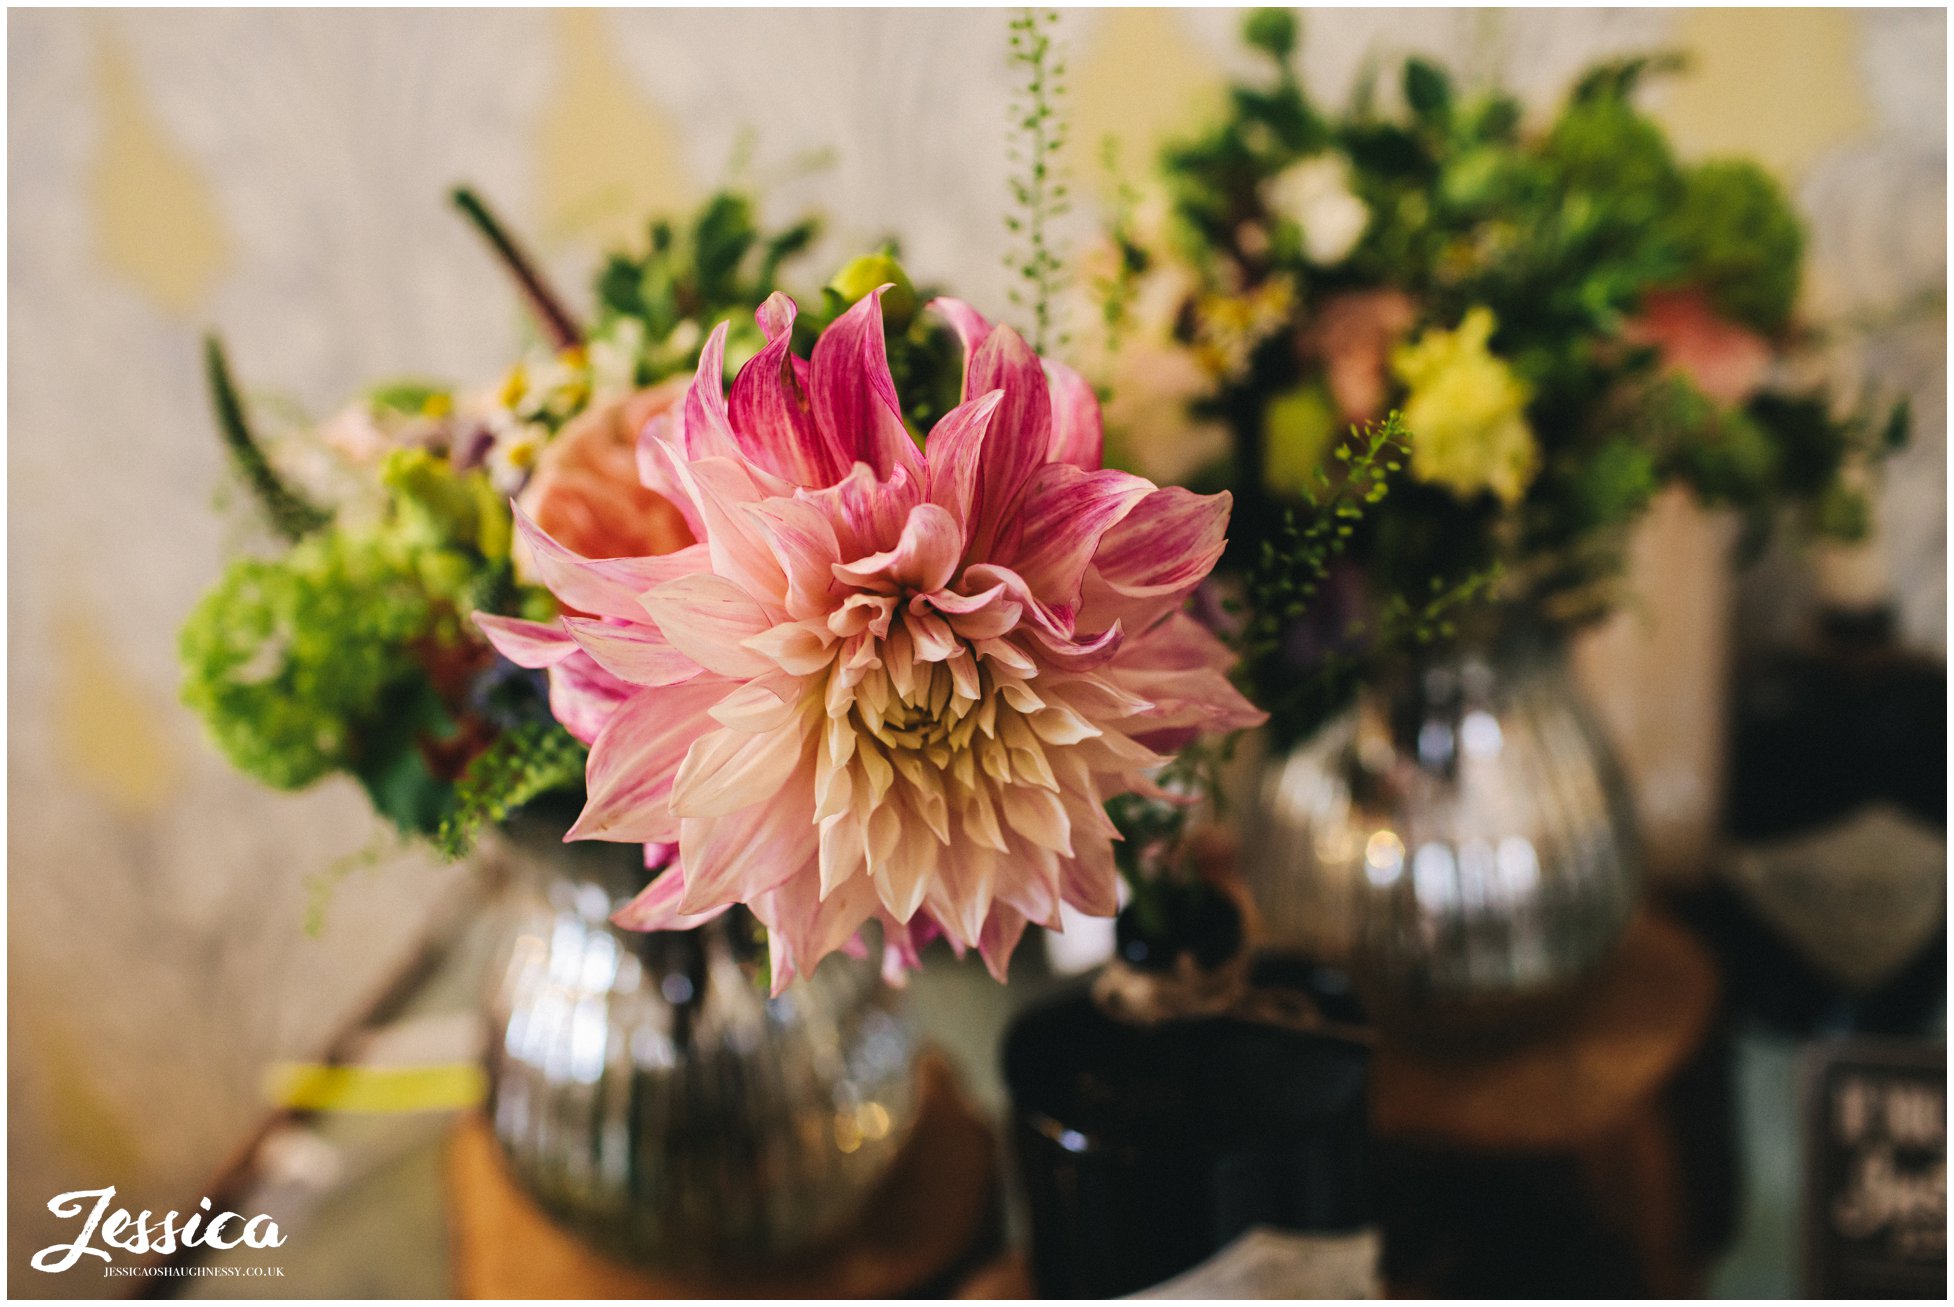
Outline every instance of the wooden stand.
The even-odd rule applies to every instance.
[[[586,1247],[550,1220],[508,1177],[487,1122],[478,1114],[464,1118],[452,1137],[445,1166],[457,1296],[472,1298],[752,1298],[756,1299],[881,1298],[943,1291],[981,1260],[995,1254],[1001,1235],[1000,1179],[994,1135],[962,1097],[946,1064],[932,1055],[920,1066],[922,1103],[914,1138],[858,1218],[842,1234],[792,1265],[729,1271],[708,1277],[674,1275],[619,1263]]]
[[[1380,1046],[1374,1063],[1373,1110],[1388,1277],[1396,1292],[1436,1296],[1695,1296],[1711,1242],[1728,1211],[1715,1209],[1728,1180],[1728,1084],[1715,1047],[1719,985],[1713,961],[1692,935],[1657,915],[1638,917],[1596,986],[1558,1027],[1525,1044],[1472,1055],[1436,1056],[1402,1046]]]

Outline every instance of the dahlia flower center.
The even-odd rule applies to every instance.
[[[885,636],[872,629],[840,646],[830,667],[827,687],[831,721],[855,733],[855,751],[880,754],[908,779],[918,763],[962,786],[978,785],[980,773],[1002,784],[1018,779],[1025,768],[1013,767],[1011,739],[1017,740],[1028,766],[1046,788],[1053,788],[1037,739],[1019,711],[1035,712],[1044,705],[1022,680],[1036,671],[1034,663],[1003,638],[986,639],[982,652],[957,634],[940,615],[898,609],[889,613]],[[997,665],[1001,659],[1018,665],[1014,670]],[[876,763],[863,758],[874,777]]]

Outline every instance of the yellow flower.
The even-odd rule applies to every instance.
[[[1196,305],[1197,354],[1212,373],[1224,379],[1238,379],[1245,375],[1254,349],[1289,323],[1295,301],[1294,285],[1285,277],[1273,277],[1248,290],[1234,294],[1210,293],[1201,296]]]
[[[1490,309],[1479,307],[1470,310],[1456,330],[1427,329],[1415,342],[1401,347],[1393,354],[1393,371],[1410,391],[1401,413],[1410,434],[1410,470],[1419,480],[1443,485],[1466,497],[1488,489],[1509,505],[1521,499],[1538,466],[1538,450],[1523,412],[1531,397],[1529,388],[1487,346],[1497,322]]]

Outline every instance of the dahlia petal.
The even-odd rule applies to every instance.
[[[881,904],[898,923],[911,919],[920,908],[932,881],[938,851],[932,835],[912,821],[905,821],[897,809],[885,805],[870,814],[868,866]]]
[[[592,744],[621,705],[642,688],[621,679],[602,668],[579,648],[550,670],[549,681],[549,702],[552,715],[574,738],[587,745]]]
[[[827,668],[833,661],[834,636],[823,627],[804,622],[783,622],[743,641],[743,647],[769,660],[786,672],[799,676],[813,675]]]
[[[678,771],[672,788],[671,810],[680,817],[715,817],[768,800],[767,807],[793,806],[779,801],[778,793],[806,757],[805,734],[798,720],[762,735],[722,727],[695,739]],[[805,811],[800,820],[813,827]]]
[[[839,547],[846,557],[858,557],[892,548],[898,539],[912,508],[923,500],[923,480],[902,468],[886,480],[878,480],[869,465],[859,462],[837,484],[820,491],[801,491],[799,497],[817,507],[834,524]]]
[[[831,567],[841,558],[839,543],[833,523],[806,501],[774,498],[742,509],[764,534],[787,582],[783,603],[788,616],[799,619],[828,615],[839,592]]]
[[[1029,786],[1017,785],[1006,788],[1000,795],[1005,823],[1021,837],[1040,848],[1068,856],[1072,855],[1071,825],[1069,816],[1057,793],[1052,790]]]
[[[755,480],[768,474],[736,459],[715,458],[698,459],[675,468],[705,524],[705,543],[714,573],[738,583],[753,595],[779,595],[785,592],[785,575],[767,530],[745,508],[770,492],[767,486]]]
[[[928,434],[925,447],[927,463],[927,499],[947,510],[960,525],[971,521],[986,434],[1004,397],[1002,390],[995,390],[963,403],[940,418]]]
[[[705,537],[705,526],[686,482],[678,475],[676,468],[684,459],[682,442],[677,425],[670,416],[660,416],[649,421],[638,437],[635,451],[637,472],[642,485],[658,494],[678,509],[695,541]]]
[[[744,647],[744,641],[773,627],[771,616],[738,585],[718,575],[703,573],[666,582],[642,596],[641,606],[672,646],[703,667],[720,675],[742,678],[767,675],[776,669],[772,661]]]
[[[701,352],[693,381],[687,392],[683,410],[681,444],[690,459],[731,455],[739,449],[739,442],[730,421],[724,391],[724,356],[729,324],[722,322],[712,329]]]
[[[886,480],[899,467],[918,477],[922,469],[919,453],[903,422],[901,408],[887,360],[880,303],[885,286],[863,297],[825,330],[815,344],[811,360],[811,395],[814,415],[827,441],[837,450],[844,466],[857,460],[867,464],[878,479]]]
[[[541,623],[476,611],[472,619],[497,652],[517,666],[533,670],[551,667],[577,651],[577,645],[560,621]]]
[[[663,686],[698,675],[701,665],[671,645],[650,622],[624,624],[572,617],[561,619],[576,644],[604,670],[626,682],[643,686]]]
[[[797,375],[789,348],[797,309],[792,299],[776,291],[754,314],[769,344],[741,368],[731,388],[730,423],[748,457],[798,485],[816,488],[831,485],[845,473],[850,463],[817,423],[813,405]]]
[[[994,909],[986,921],[976,942],[976,946],[990,973],[998,983],[1006,983],[1009,961],[1024,932],[1026,920],[1023,914],[1007,906],[1000,905]]]
[[[825,899],[820,897],[815,877],[791,877],[752,901],[751,908],[769,931],[776,960],[784,957],[789,969],[789,978],[811,973],[826,955],[838,949],[874,913],[876,899],[872,884],[863,876],[843,883]],[[774,980],[776,995],[785,987],[777,965]]]
[[[1101,735],[1101,730],[1080,714],[1061,704],[1048,703],[1043,709],[1033,713],[1028,718],[1031,729],[1046,744],[1062,748]]]
[[[1265,722],[1267,715],[1250,703],[1220,669],[1228,665],[1226,647],[1210,632],[1186,613],[1174,613],[1128,645],[1119,665],[1109,671],[1107,679],[1123,691],[1150,700],[1153,710],[1130,724],[1138,742],[1161,752],[1179,749],[1201,732],[1247,729]]]
[[[824,898],[828,897],[835,887],[863,870],[866,856],[866,837],[861,816],[851,810],[832,814],[821,821],[819,839],[820,894]]]
[[[965,787],[960,812],[963,834],[975,843],[998,852],[1009,851],[1000,826],[988,786],[970,784]]]
[[[750,733],[766,733],[780,729],[795,719],[801,710],[797,698],[799,687],[795,677],[782,677],[751,681],[734,690],[712,708],[711,715],[715,721],[732,730]]]
[[[933,611],[945,615],[952,630],[962,639],[973,642],[991,642],[1015,629],[1024,610],[1010,599],[1005,586],[995,585],[974,595],[961,595],[945,590],[912,596],[908,607],[911,612]]]
[[[925,904],[953,943],[974,947],[981,938],[985,921],[992,909],[1001,855],[985,847],[977,845],[954,846],[942,852],[937,864],[937,873],[925,898]]]
[[[1081,627],[1089,630],[1122,618],[1130,627],[1143,626],[1172,610],[1208,575],[1223,553],[1232,498],[1231,494],[1199,495],[1180,487],[1168,487],[1149,494],[1103,537],[1087,577],[1079,619]]]
[[[795,880],[812,878],[817,852],[817,832],[805,813],[792,804],[756,803],[731,813],[708,818],[686,817],[680,822],[680,841],[686,852],[687,881],[679,906],[686,912],[703,911],[720,904],[753,900]]]
[[[965,393],[982,395],[1000,389],[1005,393],[986,430],[972,515],[974,557],[989,557],[992,543],[1006,534],[1032,472],[1044,463],[1051,434],[1051,399],[1038,357],[1014,329],[1002,325],[993,329],[970,359]]]
[[[599,839],[620,842],[660,842],[678,838],[677,820],[669,806],[673,780],[694,739],[716,727],[708,711],[730,688],[723,680],[701,678],[671,686],[640,690],[618,707],[594,741],[586,768],[587,803],[565,840]]]
[[[636,598],[646,590],[674,578],[702,572],[709,564],[709,553],[705,545],[695,545],[667,554],[640,558],[586,559],[556,542],[512,502],[517,530],[529,546],[537,575],[560,601],[580,611],[602,617],[637,619],[643,615]]]
[[[644,932],[688,930],[704,924],[724,912],[727,905],[701,913],[689,914],[679,911],[679,904],[685,885],[683,868],[675,864],[658,876],[629,903],[612,914],[610,922],[621,929]]]
[[[965,398],[972,392],[967,381],[969,362],[991,332],[991,324],[972,306],[961,300],[948,297],[939,297],[931,301],[928,307],[945,318],[959,339],[964,351],[966,373]]]
[[[1007,907],[1020,912],[1027,920],[1056,928],[1062,926],[1062,901],[1059,888],[1062,876],[1059,864],[1065,860],[1047,850],[1038,849],[1035,855],[1017,864],[1017,874],[1000,883],[994,908]]]
[[[895,548],[846,563],[835,563],[831,569],[835,577],[846,584],[883,592],[916,591],[933,592],[949,584],[963,552],[962,530],[949,512],[935,503],[922,503],[912,507]]]
[[[1109,917],[1117,914],[1119,877],[1110,838],[1078,842],[1075,857],[1061,862],[1060,895],[1065,902],[1090,916]],[[1068,804],[1076,815],[1078,807]]]
[[[1087,568],[1107,533],[1157,490],[1152,483],[1142,478],[1113,470],[1085,471],[1068,463],[1049,463],[1037,469],[1025,496],[1022,512],[1024,527],[1017,546],[1016,569],[1034,592],[1051,604],[1077,608]]]
[[[1103,423],[1098,399],[1092,388],[1078,372],[1061,363],[1046,359],[1044,367],[1050,386],[1052,406],[1052,433],[1047,455],[1048,462],[1069,464],[1088,471],[1100,469],[1103,461]]]
[[[934,926],[927,918],[914,919],[906,923],[898,923],[885,918],[881,921],[884,945],[882,976],[884,983],[899,988],[906,984],[908,972],[921,969],[920,949],[928,931]]]

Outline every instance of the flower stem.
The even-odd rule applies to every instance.
[[[273,527],[287,540],[294,542],[331,522],[331,515],[288,487],[271,465],[248,422],[233,381],[222,342],[214,333],[205,337],[205,359],[208,384],[219,432],[234,462]]]
[[[574,320],[545,283],[533,264],[478,195],[470,187],[458,186],[452,192],[452,201],[479,231],[514,279],[542,329],[557,351],[569,349],[582,344],[581,332]]]

